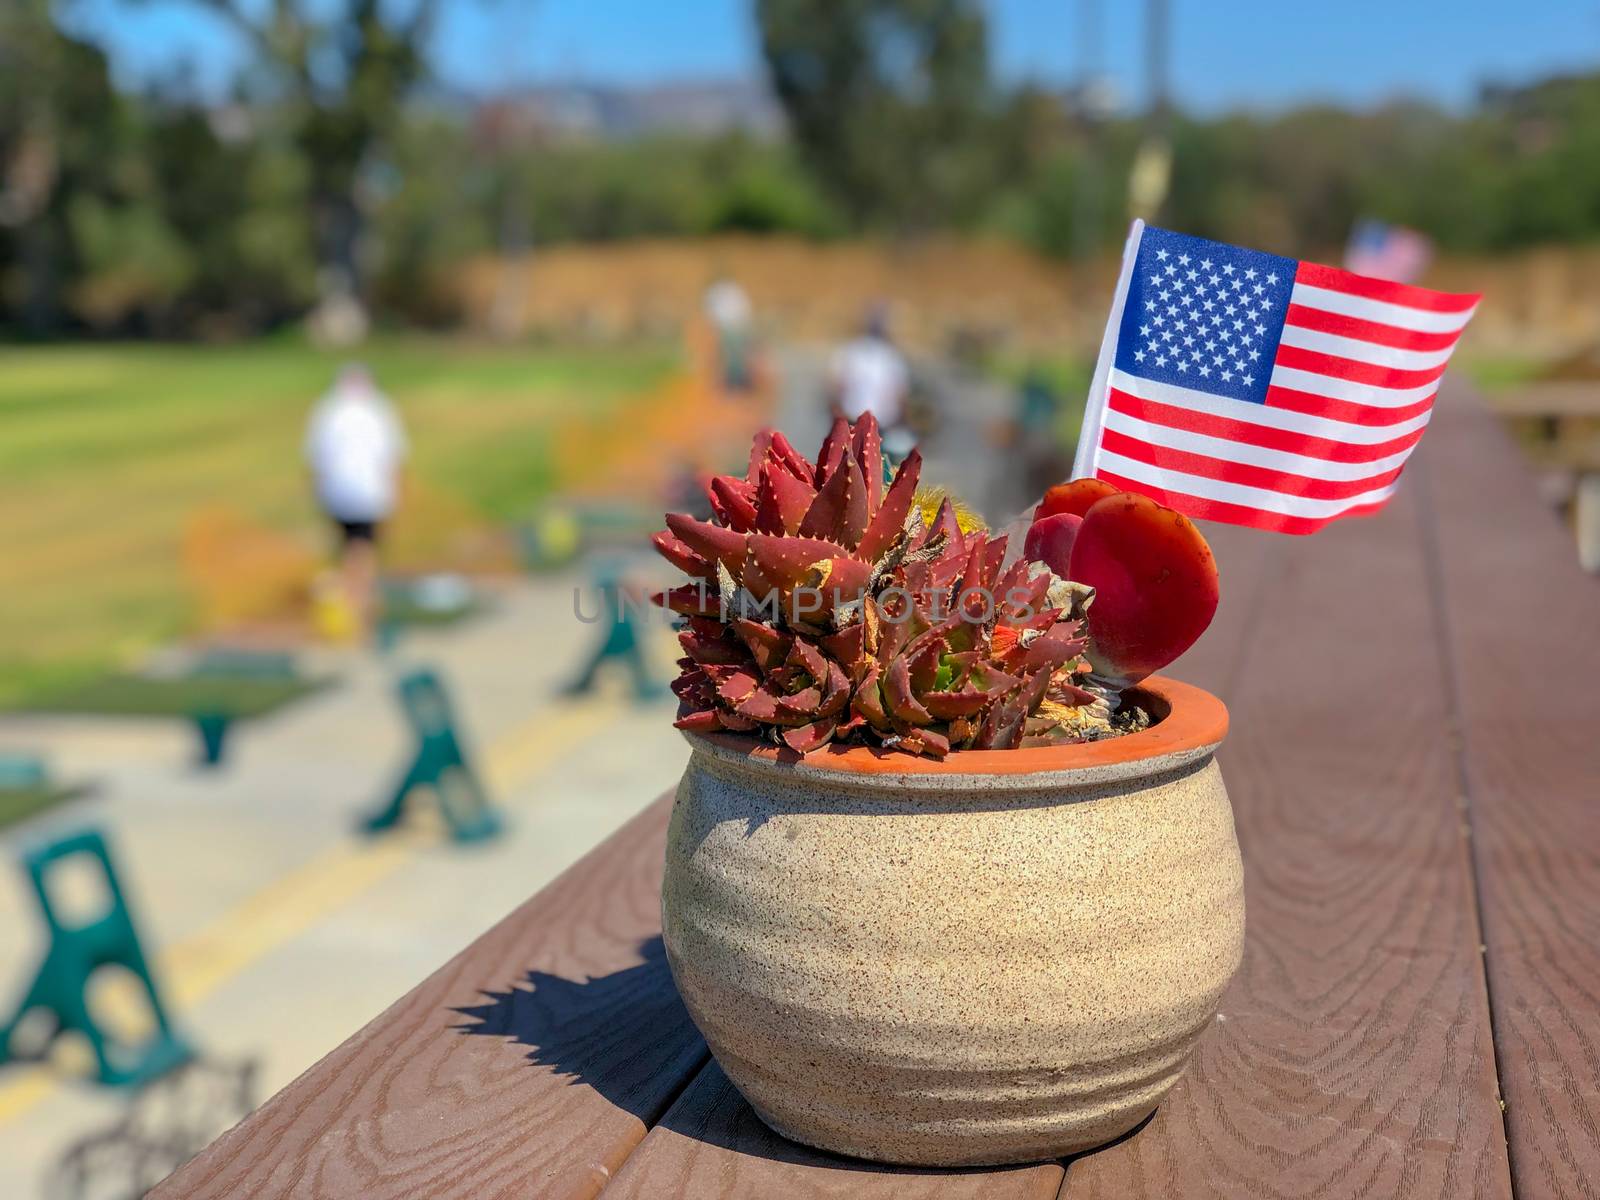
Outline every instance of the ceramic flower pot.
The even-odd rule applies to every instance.
[[[1046,749],[955,753],[942,762],[863,748],[831,748],[800,759],[735,735],[688,735],[693,749],[670,823],[663,894],[663,929],[671,968],[689,1011],[727,1075],[771,1128],[798,1142],[875,1161],[932,1166],[998,1164],[1058,1157],[1104,1144],[1138,1125],[1175,1083],[1241,958],[1244,923],[1241,866],[1229,803],[1213,753],[1228,727],[1222,702],[1195,687],[1153,677],[1138,697],[1159,721],[1148,730],[1111,741]]]

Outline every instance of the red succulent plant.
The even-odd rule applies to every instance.
[[[869,414],[853,425],[836,420],[814,462],[806,459],[776,430],[757,434],[745,476],[717,476],[709,482],[712,521],[672,513],[653,544],[692,580],[655,598],[686,619],[678,637],[685,653],[673,688],[680,700],[679,727],[695,731],[731,730],[758,734],[803,753],[833,741],[875,744],[939,757],[960,748],[1001,748],[1062,739],[1063,720],[1040,718],[1042,707],[1059,715],[1098,700],[1073,680],[1088,669],[1081,615],[1062,579],[1022,557],[1006,564],[1007,539],[963,530],[948,499],[928,522],[916,501],[922,461],[913,450],[886,487],[878,426]]]

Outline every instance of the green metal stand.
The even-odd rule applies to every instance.
[[[200,741],[200,765],[207,768],[220,766],[224,759],[228,733],[234,720],[229,714],[219,711],[201,711],[194,714],[192,719]]]
[[[642,702],[658,699],[669,691],[653,674],[646,660],[635,614],[631,605],[624,603],[623,584],[620,570],[614,566],[603,566],[596,571],[594,585],[602,610],[603,632],[588,662],[579,674],[564,690],[569,695],[585,694],[593,689],[600,670],[609,660],[620,660],[629,671],[636,699]]]
[[[419,786],[433,789],[454,840],[465,842],[483,840],[497,835],[504,826],[466,757],[456,731],[452,710],[440,680],[433,672],[422,670],[402,678],[398,689],[401,703],[417,737],[417,753],[384,808],[363,822],[365,830],[376,834],[399,823],[412,794]]]
[[[194,665],[190,675],[193,679],[269,683],[292,682],[297,676],[295,661],[289,653],[281,651],[262,651],[239,648],[219,647],[205,652]],[[237,714],[224,707],[200,707],[189,713],[200,742],[199,765],[209,768],[218,767],[224,762],[228,736]]]
[[[96,1058],[100,1083],[122,1087],[143,1084],[190,1059],[194,1052],[172,1029],[156,988],[103,837],[98,831],[86,830],[29,851],[23,859],[49,933],[50,945],[33,981],[11,1020],[0,1027],[0,1064],[11,1059],[11,1040],[19,1024],[33,1009],[44,1008],[56,1020],[52,1038],[71,1030],[84,1035]],[[129,970],[143,985],[156,1025],[156,1032],[143,1046],[129,1046],[108,1036],[95,1021],[88,1007],[87,987],[94,970],[112,964]],[[45,881],[57,863],[77,855],[88,855],[100,866],[110,903],[105,914],[75,929],[61,923]]]

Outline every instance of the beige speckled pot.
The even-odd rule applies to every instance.
[[[1115,741],[1039,750],[957,753],[941,763],[864,749],[827,749],[800,759],[731,735],[695,736],[671,821],[663,893],[663,928],[671,969],[690,1012],[725,1072],[768,1124],[795,1141],[867,1159],[932,1166],[1022,1162],[1071,1154],[1112,1140],[1138,1124],[1172,1087],[1241,959],[1244,920],[1241,867],[1229,803],[1212,753],[1226,734],[1227,712],[1214,696],[1175,681],[1151,679],[1141,699],[1161,719],[1150,729]]]

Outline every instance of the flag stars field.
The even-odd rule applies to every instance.
[[[1479,297],[1439,293],[1140,225],[1134,231],[1089,403],[1075,474],[1092,475],[1151,496],[1188,515],[1295,533],[1309,533],[1337,517],[1375,511],[1387,500],[1424,429],[1450,354]],[[1199,270],[1176,272],[1196,261]]]

